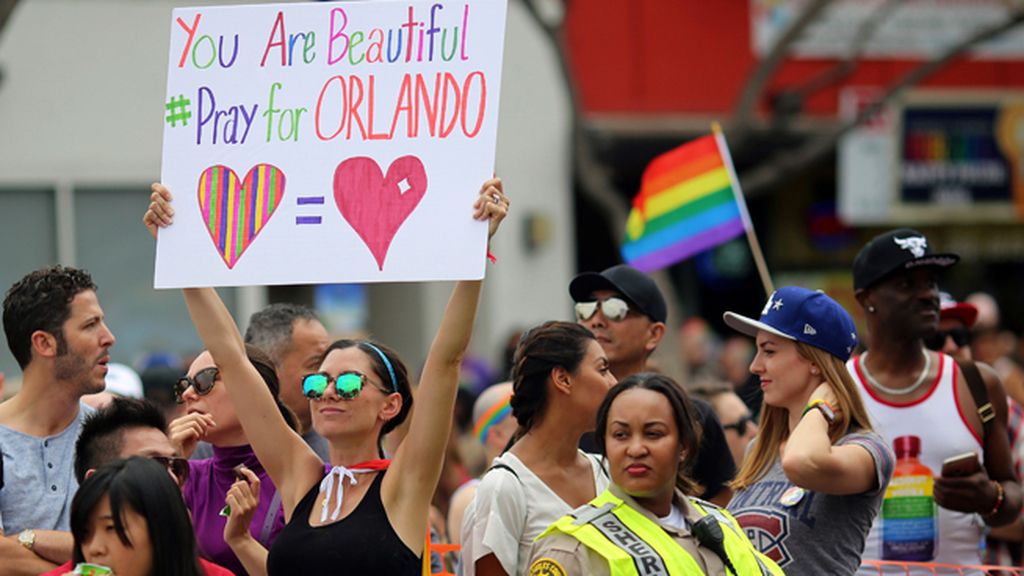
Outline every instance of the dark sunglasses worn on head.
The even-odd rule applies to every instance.
[[[184,403],[183,395],[190,386],[193,387],[197,394],[201,396],[207,395],[212,389],[219,375],[219,370],[215,367],[209,367],[198,371],[194,377],[184,376],[178,380],[174,387],[175,402]]]
[[[944,347],[947,337],[952,338],[957,347],[962,347],[970,345],[971,341],[971,335],[969,329],[962,327],[950,330],[942,331],[938,331],[930,336],[924,338],[924,343],[927,348],[934,351],[940,351]]]
[[[189,478],[190,470],[187,459],[174,456],[169,457],[161,456],[150,456],[151,459],[161,464],[171,472],[176,479],[179,486],[183,486]]]
[[[312,400],[322,398],[329,385],[334,382],[337,396],[343,399],[350,400],[356,398],[367,383],[376,388],[386,395],[392,393],[372,383],[367,376],[357,371],[344,371],[334,378],[325,372],[312,373],[305,376],[302,381],[304,395]]]
[[[754,420],[751,415],[748,414],[741,417],[737,422],[729,424],[723,424],[721,428],[735,430],[740,437],[746,435],[748,424]]]
[[[625,300],[616,297],[612,297],[601,301],[593,301],[577,302],[575,305],[575,312],[578,321],[585,321],[593,317],[599,308],[608,320],[613,321],[621,321],[626,318],[630,310],[630,306]]]

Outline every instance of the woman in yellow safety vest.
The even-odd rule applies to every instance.
[[[755,550],[736,521],[724,510],[686,494],[695,492],[696,486],[684,473],[697,451],[699,436],[693,406],[673,380],[660,374],[640,373],[623,380],[610,390],[598,411],[596,431],[597,446],[606,458],[613,484],[593,500],[552,524],[535,542],[531,556],[530,574],[539,576],[594,575],[634,576],[640,574],[738,576],[783,574],[775,564]]]

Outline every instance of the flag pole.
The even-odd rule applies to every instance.
[[[730,179],[748,242],[766,295],[774,293],[774,286],[750,217],[748,212],[743,194],[724,135],[718,122],[712,122],[712,128],[719,151],[725,161],[725,166]]]

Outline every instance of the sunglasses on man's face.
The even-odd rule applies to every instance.
[[[942,350],[948,337],[952,338],[958,348],[968,346],[971,342],[971,335],[969,330],[963,327],[959,327],[951,330],[939,331],[924,339],[924,343],[927,348],[934,351],[938,351]]]
[[[734,423],[721,425],[723,429],[731,429],[736,431],[739,436],[743,436],[746,434],[749,423],[753,422],[753,419],[751,415],[747,414],[742,417]]]
[[[151,459],[163,465],[175,478],[179,486],[184,486],[190,475],[190,468],[187,459],[179,457],[173,456],[168,457],[164,456],[150,456]]]
[[[357,371],[347,371],[340,373],[337,377],[333,377],[325,372],[320,372],[306,375],[302,381],[304,395],[311,399],[321,399],[329,386],[333,381],[337,396],[343,399],[350,400],[356,398],[368,383],[379,390],[386,394],[391,393],[371,383],[367,376]]]
[[[578,321],[587,321],[595,315],[599,308],[606,318],[611,321],[622,321],[627,317],[630,310],[629,304],[625,300],[616,297],[612,297],[601,301],[593,301],[577,302],[575,305],[575,312]]]
[[[210,393],[219,375],[219,370],[215,367],[209,367],[199,371],[192,377],[184,376],[177,381],[174,387],[174,393],[176,402],[180,404],[184,402],[183,395],[187,390],[191,386],[199,396],[204,396]]]

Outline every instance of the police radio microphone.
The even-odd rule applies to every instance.
[[[701,546],[708,548],[718,556],[726,567],[734,576],[738,575],[727,554],[724,547],[724,535],[720,526],[716,518],[712,515],[708,515],[703,517],[692,525],[692,531]]]

